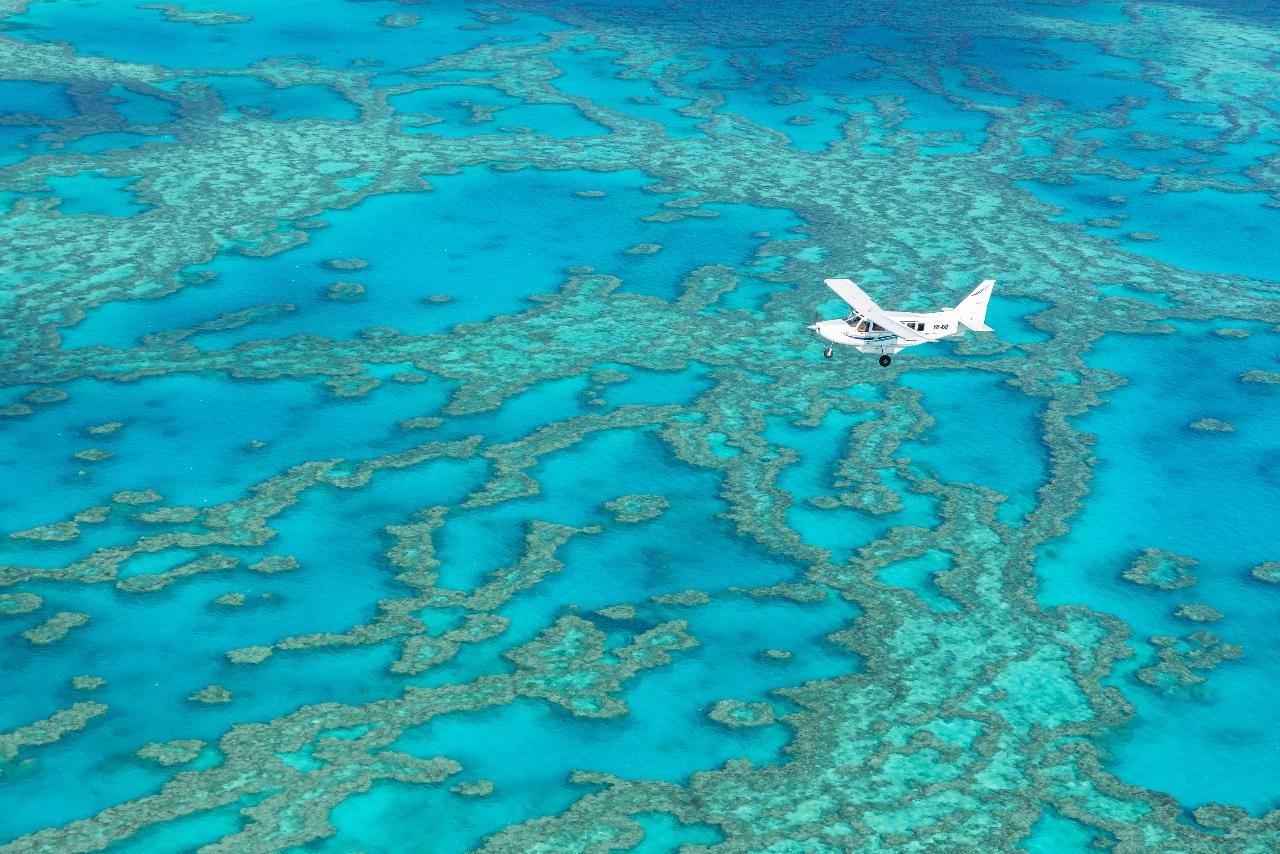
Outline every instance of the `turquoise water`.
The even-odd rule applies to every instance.
[[[67,86],[51,82],[19,80],[0,80],[0,100],[7,114],[28,114],[46,118],[69,118],[75,114],[75,109],[67,93]]]
[[[1245,645],[1247,657],[1227,664],[1192,701],[1166,698],[1144,688],[1130,693],[1138,711],[1133,731],[1116,736],[1110,747],[1122,775],[1147,786],[1157,779],[1184,803],[1233,802],[1263,813],[1278,795],[1265,755],[1273,749],[1276,672],[1273,641],[1268,632],[1280,592],[1267,589],[1248,575],[1251,568],[1272,558],[1271,531],[1257,520],[1275,518],[1280,509],[1270,466],[1280,452],[1274,387],[1239,382],[1244,371],[1277,364],[1280,353],[1273,335],[1253,325],[1254,337],[1228,340],[1211,334],[1217,323],[1180,324],[1177,333],[1133,343],[1110,339],[1099,344],[1089,361],[1124,375],[1130,383],[1112,394],[1106,407],[1082,420],[1081,427],[1097,435],[1101,464],[1085,509],[1067,539],[1046,544],[1041,565],[1043,597],[1050,601],[1082,601],[1121,617],[1132,626],[1138,641],[1157,634],[1185,634],[1197,627],[1175,617],[1176,606],[1185,602],[1210,603],[1226,616],[1206,627],[1228,641]],[[1196,587],[1170,592],[1139,588],[1117,579],[1117,571],[1149,544],[1196,559]],[[1219,418],[1236,428],[1232,433],[1200,431],[1187,426],[1203,417]]]
[[[596,136],[607,133],[607,129],[583,116],[570,104],[526,104],[519,99],[493,89],[476,86],[451,85],[430,89],[415,90],[390,98],[389,103],[400,113],[421,113],[436,119],[438,123],[406,127],[406,132],[461,137],[479,134],[532,132],[567,138]]]
[[[236,120],[249,111],[262,118],[282,121],[305,118],[321,118],[336,121],[355,121],[360,117],[357,107],[329,87],[318,85],[304,85],[279,88],[264,80],[252,77],[224,77],[181,77],[167,82],[163,89],[171,92],[184,86],[189,93],[194,86],[197,93],[206,87],[214,93],[225,109],[219,118],[224,121]],[[148,123],[147,119],[133,118],[126,113],[126,118],[139,123]],[[151,123],[163,120],[151,117]]]
[[[1135,182],[1081,175],[1072,185],[1045,187],[1024,183],[1024,187],[1063,209],[1062,219],[1081,223],[1124,216],[1117,224],[1087,225],[1089,233],[1116,238],[1121,246],[1130,251],[1138,251],[1182,268],[1203,271],[1220,271],[1237,275],[1266,277],[1280,262],[1280,251],[1270,239],[1274,210],[1265,206],[1270,196],[1261,192],[1225,192],[1206,188],[1193,192],[1153,192],[1155,184],[1147,180]],[[1124,202],[1113,201],[1110,196],[1127,197]],[[1223,222],[1231,222],[1231,228],[1222,228]],[[1134,238],[1134,234],[1153,236]]]
[[[137,92],[120,85],[116,85],[107,90],[106,95],[120,100],[115,105],[115,110],[126,121],[132,124],[152,124],[159,125],[168,123],[176,118],[172,104],[156,96]]]
[[[135,179],[131,177],[110,177],[97,172],[82,172],[68,177],[52,177],[46,180],[53,196],[61,200],[58,207],[61,212],[70,216],[89,214],[114,217],[133,216],[146,211],[148,206],[138,204],[129,191]]]
[[[1265,3],[979,2],[961,12],[943,3],[557,3],[232,0],[196,7],[39,0],[0,14],[0,325],[0,626],[7,688],[0,703],[0,851],[1087,851],[1280,850],[1273,756],[1280,747],[1275,520],[1280,518],[1280,286],[1276,11]],[[902,351],[888,368],[846,348],[827,360],[805,326],[847,310],[819,280],[852,276],[887,307],[929,311],[996,277],[986,332]]]
[[[232,0],[218,3],[218,11],[247,16],[249,20],[211,25],[168,21],[161,11],[107,0],[98,6],[97,13],[84,14],[75,3],[38,3],[12,21],[23,26],[13,37],[33,42],[63,39],[72,42],[81,53],[128,62],[142,62],[182,68],[239,68],[281,56],[306,56],[329,68],[342,67],[361,57],[378,57],[387,72],[399,71],[501,36],[531,37],[533,27],[552,25],[549,19],[520,14],[511,25],[495,25],[495,32],[479,32],[460,28],[475,21],[470,9],[463,3],[444,3],[414,28],[392,28],[375,26],[385,16],[405,11],[392,0],[334,5],[322,0],[313,0],[287,8],[262,4],[256,0]],[[282,54],[278,49],[283,43],[301,50]]]
[[[645,121],[658,123],[666,134],[677,139],[700,135],[699,120],[685,115],[679,109],[692,103],[690,98],[675,98],[665,94],[653,80],[642,74],[627,73],[632,70],[620,63],[624,54],[595,45],[588,41],[582,41],[553,53],[549,58],[563,75],[552,81],[556,88],[570,96],[586,99],[594,105]]]
[[[582,265],[621,277],[626,290],[675,297],[685,276],[707,263],[748,263],[765,240],[751,236],[760,229],[781,231],[799,222],[787,212],[718,205],[715,216],[679,226],[639,220],[659,210],[664,196],[644,191],[653,179],[637,171],[592,174],[581,171],[503,175],[474,168],[460,175],[432,177],[433,191],[372,197],[356,208],[325,214],[328,225],[297,250],[263,259],[233,255],[195,268],[219,274],[211,285],[186,289],[163,301],[108,302],[65,333],[66,347],[127,346],[144,334],[185,327],[267,302],[291,304],[295,309],[271,319],[267,332],[260,323],[194,335],[188,340],[197,347],[217,349],[265,337],[279,338],[319,330],[344,338],[389,321],[409,334],[442,332],[459,323],[479,321],[520,310],[529,295],[552,292],[568,267]],[[601,236],[623,228],[634,229],[635,242],[662,246],[655,255],[625,254],[628,247],[610,246]],[[536,216],[563,239],[558,249],[542,252],[542,235],[519,227]],[[357,281],[365,292],[356,302],[330,299],[327,290],[334,281]],[[330,269],[327,261],[354,257],[369,262],[366,268],[349,271]],[[586,189],[606,193],[602,198],[583,198],[575,194]],[[439,294],[446,302],[425,301]]]
[[[961,376],[934,371],[917,378],[909,375],[905,385],[923,392],[922,404],[937,422],[916,441],[905,443],[901,451],[923,470],[943,481],[976,484],[1001,492],[1009,498],[1000,507],[1000,516],[1011,523],[1036,506],[1036,492],[1048,475],[1048,463],[1039,437],[1040,431],[1035,404],[1008,387],[998,374],[970,372]],[[998,430],[991,422],[989,407],[994,403],[1001,415]],[[983,401],[986,406],[976,406],[974,401]]]
[[[68,150],[85,153],[96,153],[113,149],[128,148],[150,143],[171,143],[177,141],[170,135],[164,134],[148,135],[133,133],[113,133],[108,132],[85,136],[73,141],[66,146]]]

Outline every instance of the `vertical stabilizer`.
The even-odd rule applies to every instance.
[[[960,324],[973,331],[995,331],[985,324],[985,316],[995,280],[988,279],[981,282],[953,311]]]

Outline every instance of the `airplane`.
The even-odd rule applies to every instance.
[[[963,333],[962,327],[975,331],[990,332],[995,331],[985,324],[985,316],[995,280],[985,279],[954,308],[945,308],[933,313],[885,312],[857,285],[849,279],[825,279],[825,284],[850,306],[852,311],[845,319],[820,320],[808,327],[830,343],[853,346],[863,353],[880,353],[879,364],[885,368],[891,364],[891,356],[904,348]],[[828,345],[823,354],[828,360],[834,356],[834,347]]]

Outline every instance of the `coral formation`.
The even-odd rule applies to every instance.
[[[188,699],[193,702],[213,705],[218,704],[229,703],[232,699],[232,693],[224,687],[211,684],[191,694]]]
[[[1135,584],[1154,587],[1163,590],[1175,590],[1195,585],[1197,580],[1190,570],[1198,563],[1193,559],[1152,547],[1147,547],[1122,574],[1125,579]]]
[[[626,495],[610,501],[605,504],[606,509],[614,513],[616,520],[620,522],[638,522],[645,521],[659,517],[669,506],[667,499],[661,496],[651,495]]]
[[[731,700],[718,701],[709,713],[710,718],[726,726],[733,728],[764,726],[774,723],[775,717],[773,707],[766,703]]]
[[[1211,432],[1235,432],[1235,427],[1230,423],[1214,418],[1204,418],[1194,421],[1189,425],[1192,429]]]
[[[91,617],[86,613],[61,611],[52,615],[41,623],[23,632],[22,636],[34,645],[47,645],[56,643],[66,637],[72,630],[81,626],[88,622]]]
[[[205,742],[197,739],[180,739],[162,743],[149,743],[138,750],[137,755],[142,758],[153,760],[162,766],[168,766],[187,763],[196,758],[205,746]]]
[[[136,701],[186,705],[180,732],[142,734],[153,722],[129,707],[79,703],[0,736],[0,757],[33,791],[56,792],[60,741],[96,756],[94,766],[175,766],[154,789],[81,803],[54,821],[12,825],[13,850],[87,851],[147,843],[169,823],[239,810],[239,828],[199,842],[218,852],[312,847],[346,831],[337,810],[392,781],[505,803],[506,782],[479,778],[461,744],[420,748],[437,723],[536,709],[548,727],[612,727],[673,762],[668,777],[568,768],[567,808],[552,816],[521,812],[466,843],[490,852],[624,850],[639,845],[660,815],[681,833],[708,827],[722,851],[1014,850],[1051,818],[1114,850],[1255,851],[1280,845],[1275,815],[1198,801],[1194,810],[1116,775],[1099,740],[1123,731],[1146,694],[1208,701],[1219,665],[1261,659],[1203,630],[1177,638],[1079,604],[1043,604],[1037,571],[1079,518],[1111,449],[1085,422],[1130,380],[1093,358],[1105,340],[1136,348],[1201,323],[1212,349],[1259,347],[1230,368],[1234,389],[1270,403],[1280,376],[1260,355],[1272,334],[1239,329],[1280,322],[1275,283],[1246,272],[1189,270],[1163,260],[1179,229],[1149,231],[1140,207],[1210,193],[1245,199],[1280,192],[1273,156],[1214,171],[1271,126],[1272,39],[1264,28],[1189,7],[1136,5],[1121,26],[1069,15],[1078,4],[987,4],[939,17],[936,4],[782,5],[783,25],[708,9],[694,21],[603,4],[550,9],[519,2],[472,8],[450,27],[447,55],[416,41],[409,68],[382,39],[418,39],[444,3],[391,14],[355,2],[357,54],[228,55],[225,67],[200,69],[113,58],[23,21],[47,4],[1,3],[0,64],[6,79],[60,87],[71,113],[11,112],[0,125],[24,139],[0,168],[7,239],[0,248],[4,427],[77,441],[56,453],[60,488],[20,506],[2,541],[0,615],[33,644],[51,644],[94,616],[67,649],[100,631],[119,644],[117,607],[143,653],[184,679]],[[806,333],[824,274],[860,271],[887,303],[922,306],[994,263],[1008,304],[999,337],[902,357],[885,370],[854,357],[825,363]],[[983,467],[935,468],[956,452],[946,387],[961,374],[1028,405],[1030,440],[1018,446],[1016,416],[982,426],[1005,458],[1039,473],[1024,483]],[[1151,547],[1132,560],[1090,568],[1147,587],[1165,619],[1235,622],[1231,605],[1178,604],[1162,592],[1196,585],[1194,558]],[[326,240],[378,204],[445,193],[453,181],[473,200],[384,245]],[[147,3],[137,14],[239,52],[262,17]],[[689,698],[705,753],[645,740],[646,687],[671,679],[670,708]],[[1096,108],[1071,109],[1036,85],[1085,64],[1054,53],[1093,50],[1120,69],[1067,88],[1081,98],[1116,84],[1132,91]],[[396,263],[398,251],[486,211],[489,242]],[[519,230],[537,230],[547,265],[495,275],[460,256],[496,257]],[[75,213],[70,181],[115,181],[144,213]],[[1176,144],[1170,133],[1133,133],[1148,109],[1196,131],[1184,171],[1153,158]],[[288,297],[246,287],[277,258],[316,275]],[[1001,75],[966,52],[975,42],[994,55],[1031,57],[1038,67]],[[286,618],[250,625],[266,609],[240,608],[269,581]],[[175,632],[150,616],[185,603],[202,632]],[[227,433],[196,450],[177,441],[210,420]],[[537,216],[508,220],[521,186],[534,188]],[[1231,426],[1182,411],[1169,433]],[[887,574],[936,552],[918,585]],[[1057,190],[1087,201],[1088,216],[1048,202]],[[575,233],[575,222],[613,217],[626,227]],[[32,625],[42,600],[77,605]],[[188,389],[223,404],[168,405]],[[358,659],[359,688],[331,687]],[[124,682],[102,657],[109,698]],[[94,691],[104,677],[81,675],[71,686]],[[1280,571],[1267,562],[1252,577],[1275,583]]]

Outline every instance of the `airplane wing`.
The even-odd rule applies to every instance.
[[[892,319],[862,290],[850,279],[826,279],[824,283],[861,316],[866,317],[886,330],[902,338],[914,339],[920,337],[915,331]]]

